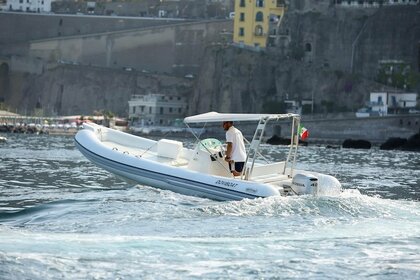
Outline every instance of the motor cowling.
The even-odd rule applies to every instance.
[[[319,191],[318,186],[318,178],[312,175],[300,174],[296,174],[293,178],[291,187],[294,192],[299,195],[308,194],[312,194],[317,197]]]

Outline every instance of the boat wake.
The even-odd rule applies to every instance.
[[[377,196],[371,196],[362,194],[356,189],[347,189],[334,196],[314,197],[310,195],[300,196],[278,197],[272,197],[266,198],[219,203],[213,203],[207,206],[196,208],[210,215],[252,216],[273,216],[284,217],[299,216],[306,217],[310,216],[315,217],[334,217],[343,219],[347,217],[358,218],[390,217],[401,218],[401,216],[420,216],[419,202],[411,201],[384,199]]]
[[[37,232],[83,233],[112,235],[147,236],[159,236],[164,232],[171,231],[173,236],[234,236],[245,232],[265,235],[274,233],[278,236],[296,235],[296,232],[309,232],[316,235],[318,231],[333,230],[336,235],[360,234],[360,230],[373,235],[377,234],[386,236],[410,233],[420,235],[420,209],[418,201],[394,200],[362,194],[356,189],[347,189],[336,196],[315,197],[311,195],[246,199],[239,201],[216,202],[212,200],[183,195],[169,191],[156,189],[152,187],[134,186],[129,189],[114,190],[98,193],[94,191],[84,194],[84,199],[69,199],[45,202],[20,210],[0,213],[0,232],[6,228],[23,228]],[[240,224],[242,228],[231,228],[233,224]]]

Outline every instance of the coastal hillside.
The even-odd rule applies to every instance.
[[[306,1],[293,1],[282,22],[276,44],[263,51],[235,47],[223,48],[209,48],[204,58],[191,106],[192,113],[210,110],[243,112],[272,111],[276,108],[281,109],[284,100],[293,100],[299,102],[307,100],[314,101],[314,107],[309,109],[315,113],[332,112],[352,112],[364,106],[371,91],[396,90],[418,92],[420,88],[420,44],[418,40],[420,36],[420,6],[398,6],[369,9],[355,8],[344,8],[331,5],[318,6]]]
[[[17,44],[2,44],[3,56],[0,62],[0,105],[15,112],[29,114],[40,108],[47,114],[90,114],[96,110],[108,110],[122,116],[127,116],[129,99],[132,94],[163,93],[168,91],[160,85],[170,85],[170,92],[187,96],[190,102],[189,110],[191,114],[214,110],[225,112],[277,112],[285,110],[285,101],[303,104],[303,114],[330,113],[352,113],[364,106],[371,91],[399,91],[420,92],[420,5],[386,6],[375,8],[347,8],[331,4],[331,1],[313,1],[295,0],[290,4],[277,32],[276,40],[265,50],[243,48],[229,43],[230,22],[210,24],[187,24],[181,28],[167,27],[172,37],[159,47],[151,43],[148,48],[140,48],[138,44],[148,44],[144,36],[133,38],[124,33],[128,41],[123,41],[118,33],[108,38],[102,48],[90,47],[94,53],[80,54],[88,48],[77,49],[87,41],[95,43],[95,36],[73,36],[75,45],[67,38],[59,38],[41,43],[37,55],[42,50],[43,57],[31,56],[28,50],[29,41]],[[12,25],[5,38],[11,37],[14,31],[20,35],[25,26],[23,20],[20,24]],[[145,63],[158,60],[164,64],[163,70],[140,67]],[[49,28],[44,35],[37,33],[37,39],[51,36]],[[138,63],[139,67],[124,67],[132,62]],[[150,90],[146,85],[150,84],[151,76],[155,85]],[[85,17],[92,25],[98,19]],[[63,59],[65,53],[76,60]],[[85,57],[98,63],[89,64]],[[9,15],[1,14],[0,19],[4,18]],[[120,46],[113,51],[112,45]],[[112,66],[106,67],[108,59]],[[123,43],[130,41],[128,48]],[[47,62],[42,57],[51,58]],[[148,33],[153,34],[153,28]]]

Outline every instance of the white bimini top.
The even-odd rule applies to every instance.
[[[206,113],[187,117],[184,119],[184,123],[204,123],[211,122],[234,121],[258,121],[263,118],[271,120],[276,120],[289,118],[294,117],[299,117],[299,115],[290,113],[286,114],[256,114],[234,113],[225,113],[210,112]]]

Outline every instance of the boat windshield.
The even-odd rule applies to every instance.
[[[218,139],[212,138],[209,138],[201,140],[199,146],[201,150],[213,150],[219,148],[217,147],[222,147],[222,143]]]

